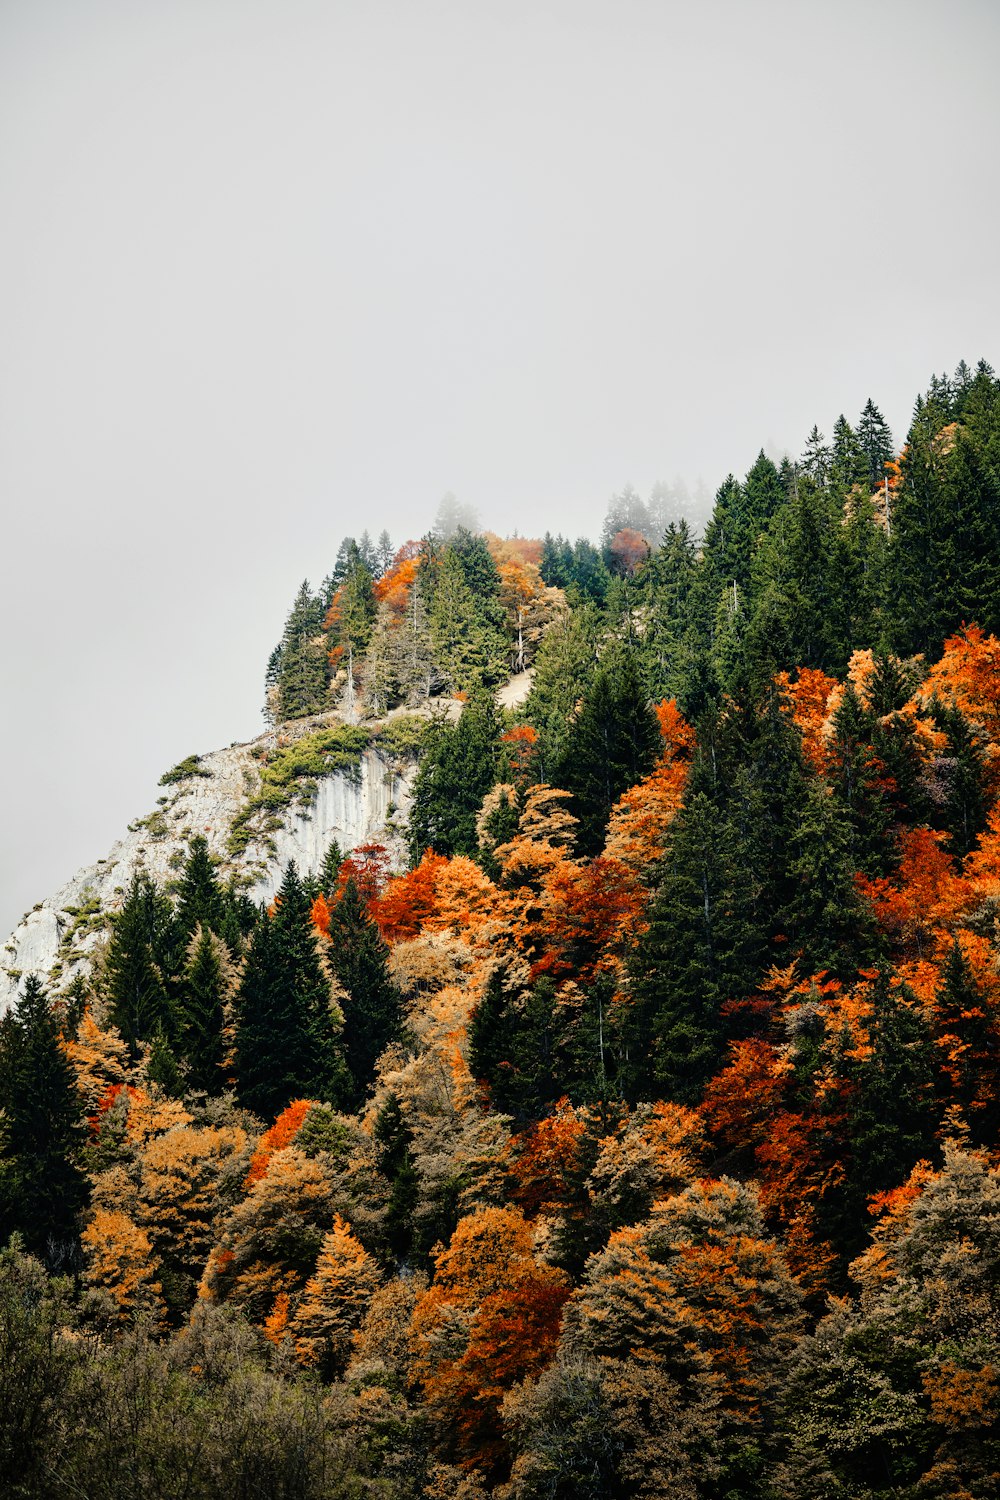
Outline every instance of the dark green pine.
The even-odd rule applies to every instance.
[[[330,931],[330,965],[347,994],[343,1007],[345,1014],[343,1040],[347,1066],[352,1082],[350,1102],[352,1109],[360,1106],[374,1077],[375,1064],[388,1043],[399,1038],[402,1027],[402,996],[389,975],[389,951],[375,923],[369,916],[354,879],[350,877],[331,912]]]
[[[651,771],[660,747],[659,729],[633,651],[620,651],[598,669],[585,692],[583,703],[570,739],[553,776],[555,783],[573,794],[572,812],[579,820],[576,849],[583,855],[597,855],[603,846],[611,810],[619,797]]]
[[[170,1037],[176,1032],[175,1018],[167,986],[167,979],[175,946],[172,907],[145,873],[137,873],[130,884],[121,910],[115,919],[104,967],[103,984],[111,1020],[129,1046],[134,1058],[138,1056],[139,1042],[151,1040],[158,1026]]]
[[[274,1117],[296,1096],[339,1103],[345,1093],[346,1077],[330,1006],[330,987],[320,960],[308,902],[294,865],[290,862],[279,891],[273,915],[263,918],[251,939],[237,1001],[236,1065],[239,1097],[244,1105],[266,1120]]]
[[[221,935],[226,921],[226,903],[209,850],[207,841],[203,835],[197,835],[190,842],[188,855],[177,888],[177,925],[180,937],[185,944],[200,925]]]
[[[228,989],[221,940],[204,926],[197,933],[192,943],[182,977],[181,1000],[183,1015],[182,1043],[187,1066],[188,1085],[214,1096],[222,1092],[223,1030]]]
[[[491,691],[479,690],[470,697],[457,724],[437,726],[423,755],[414,785],[409,838],[412,858],[416,863],[428,847],[449,857],[458,854],[475,855],[478,848],[477,816],[484,797],[496,781],[499,759],[499,741],[505,723]]]
[[[23,1236],[27,1248],[56,1267],[72,1259],[78,1235],[78,1219],[89,1197],[89,1184],[79,1162],[85,1135],[83,1104],[71,1065],[61,1046],[57,1025],[39,981],[29,976],[17,1009],[2,1019],[0,1031],[0,1244],[16,1231]]]

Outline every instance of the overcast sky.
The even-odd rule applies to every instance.
[[[396,541],[421,533],[448,489],[497,530],[596,532],[612,491],[679,476],[715,487],[729,470],[745,473],[760,447],[798,452],[813,421],[827,432],[841,409],[853,420],[871,394],[899,435],[931,373],[983,355],[1000,366],[1000,7],[992,0],[684,0],[0,0],[0,691],[3,710],[1,933],[153,805],[159,773],[182,757],[258,733],[264,665],[300,579],[325,575],[343,533],[386,526]]]

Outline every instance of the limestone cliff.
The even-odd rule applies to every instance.
[[[224,877],[237,875],[254,901],[267,900],[275,891],[288,860],[294,859],[302,873],[316,873],[333,839],[345,853],[372,839],[387,845],[397,866],[403,859],[402,829],[408,810],[416,757],[393,742],[382,743],[375,728],[369,736],[355,729],[362,743],[348,761],[328,773],[289,778],[285,804],[271,796],[261,814],[258,810],[268,766],[283,745],[295,748],[317,739],[317,730],[337,723],[329,718],[283,726],[281,731],[191,760],[174,769],[155,810],[132,824],[103,860],[85,868],[23,918],[0,952],[0,1014],[13,1003],[25,976],[34,973],[58,990],[90,966],[94,952],[107,935],[109,914],[117,909],[134,874],[143,867],[161,886],[176,877],[192,837],[203,833]]]

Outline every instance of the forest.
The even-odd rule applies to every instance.
[[[421,539],[347,538],[319,590],[303,582],[265,672],[269,724],[383,722],[397,711],[423,716],[403,870],[377,842],[329,853],[316,875],[288,866],[275,901],[259,908],[197,835],[171,884],[135,877],[90,975],[61,989],[27,978],[18,1007],[0,1023],[0,1496],[238,1500],[655,1500],[990,1500],[1000,1488],[1000,384],[986,362],[932,379],[899,446],[874,401],[778,465],[762,452],[743,478],[727,477],[699,528],[664,493],[615,495],[600,538],[496,536],[450,499]],[[500,699],[512,677],[524,685],[513,708]]]

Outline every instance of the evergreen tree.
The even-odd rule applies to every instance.
[[[0,1245],[14,1232],[21,1234],[27,1248],[56,1266],[71,1257],[77,1240],[79,1216],[86,1203],[90,1189],[79,1159],[85,1136],[82,1101],[71,1065],[62,1048],[56,1021],[39,982],[33,975],[27,979],[17,1009],[0,1020]]]
[[[415,864],[428,847],[447,855],[462,854],[475,855],[478,848],[477,816],[484,797],[496,780],[503,718],[492,694],[480,690],[469,699],[456,726],[441,721],[434,726],[423,753],[414,785],[409,827],[410,851]]]
[[[332,901],[338,890],[340,871],[344,861],[344,855],[337,841],[333,839],[325,851],[319,874],[320,889],[328,901]]]
[[[643,1097],[651,1074],[668,1099],[694,1102],[721,1058],[725,1028],[720,1012],[722,1001],[746,993],[761,939],[754,929],[741,884],[743,874],[735,865],[736,841],[734,829],[703,789],[688,796],[673,828],[661,884],[650,911],[648,931],[638,940],[631,962],[631,988],[635,1008],[622,1062],[629,1095]]]
[[[806,441],[801,461],[802,473],[820,488],[824,488],[830,480],[832,460],[832,451],[815,423]]]
[[[133,1059],[139,1056],[139,1042],[151,1040],[159,1026],[168,1037],[175,1034],[175,1018],[167,984],[175,940],[172,906],[144,872],[138,872],[133,878],[115,921],[103,968],[103,988],[111,1020],[130,1047]]]
[[[353,1109],[359,1108],[374,1077],[375,1064],[389,1042],[399,1038],[402,1026],[402,996],[389,974],[389,951],[375,923],[369,916],[354,880],[350,877],[331,911],[329,956],[331,968],[346,992],[343,1041],[347,1067],[354,1083],[349,1103]]]
[[[414,1216],[419,1194],[419,1178],[412,1159],[413,1136],[404,1119],[397,1095],[390,1093],[375,1117],[373,1132],[379,1169],[391,1184],[389,1202],[386,1214],[386,1231],[390,1250],[397,1258],[404,1259],[413,1249]]]
[[[857,441],[859,449],[864,456],[867,468],[867,481],[873,491],[883,483],[885,464],[894,458],[894,448],[892,435],[887,422],[873,401],[869,398],[862,412],[857,429]]]
[[[506,656],[505,643],[502,633],[484,625],[459,554],[450,546],[443,555],[430,614],[431,639],[435,662],[452,692],[466,691],[483,684],[500,680]]]
[[[580,821],[577,847],[582,854],[593,855],[601,849],[611,809],[621,794],[651,771],[660,747],[659,731],[633,652],[621,651],[599,668],[585,691],[582,707],[553,778],[556,784],[573,793],[572,812]]]
[[[993,1008],[976,979],[956,937],[953,941],[935,1000],[934,1032],[937,1051],[937,1092],[940,1107],[957,1106],[974,1142],[989,1147],[995,1140],[1000,1117],[1000,1032]]]
[[[313,597],[308,581],[304,579],[286,623],[281,643],[278,670],[278,714],[281,721],[316,713],[325,706],[327,682],[327,658],[322,629],[323,610],[321,600]]]
[[[934,1062],[929,1027],[916,998],[906,986],[893,987],[888,972],[882,969],[871,993],[872,1013],[868,1023],[869,1045],[863,1056],[849,1055],[843,1062],[853,1087],[848,1106],[848,1131],[851,1154],[847,1188],[848,1227],[846,1239],[859,1247],[863,1240],[867,1203],[873,1195],[902,1185],[932,1139],[937,1114],[934,1097]]]
[[[892,541],[893,582],[896,598],[898,644],[905,651],[922,651],[933,657],[939,655],[945,638],[966,623],[977,622],[988,634],[1000,631],[1000,476],[986,468],[974,443],[960,430],[948,450],[937,435],[928,438],[912,432],[904,470],[904,482],[895,502]]]
[[[343,1096],[347,1082],[332,1011],[330,983],[323,971],[309,904],[293,863],[289,863],[271,915],[262,920],[252,937],[237,998],[236,1061],[238,1092],[241,1102],[264,1119],[274,1118],[295,1097],[306,1097],[335,1103]]]
[[[182,1029],[181,1048],[186,1061],[188,1086],[213,1096],[222,1092],[223,1084],[222,1066],[224,1054],[223,1030],[226,1018],[226,1008],[232,996],[233,982],[228,953],[223,942],[207,927],[199,927],[191,938],[181,982]]]
[[[173,1050],[161,1026],[158,1026],[153,1036],[145,1069],[147,1080],[156,1086],[169,1097],[180,1098],[184,1092],[184,1078]]]
[[[540,780],[551,782],[569,746],[576,709],[593,674],[596,662],[601,623],[600,616],[592,606],[583,605],[556,619],[543,637],[536,659],[532,686],[522,714],[539,735],[538,754]]]
[[[842,413],[834,424],[832,440],[831,479],[842,493],[847,493],[856,485],[867,485],[869,477],[869,462],[855,432]]]
[[[205,836],[198,834],[190,841],[188,853],[177,888],[176,928],[179,939],[186,944],[199,925],[221,935],[226,919],[226,900],[218,880]]]

